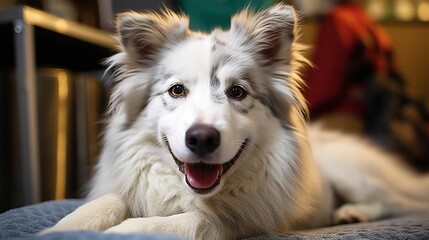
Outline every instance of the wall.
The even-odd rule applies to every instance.
[[[391,38],[395,51],[399,67],[409,84],[411,90],[415,93],[429,101],[429,54],[429,23],[398,23],[396,24],[390,23],[384,25],[386,31]]]

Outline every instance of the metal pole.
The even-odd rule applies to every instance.
[[[14,20],[14,29],[16,78],[19,128],[19,139],[20,145],[19,162],[21,176],[17,191],[19,204],[24,205],[39,202],[41,201],[41,190],[39,149],[38,126],[37,103],[37,96],[35,52],[35,45],[34,26],[26,23],[22,19]]]

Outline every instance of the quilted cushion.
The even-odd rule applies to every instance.
[[[36,233],[44,229],[53,225],[66,215],[82,204],[83,200],[69,199],[71,200],[50,201],[10,210],[4,213],[0,214],[0,240],[13,239],[35,239],[52,240],[56,239],[105,240],[135,240],[139,239],[154,240],[160,240],[179,239],[176,237],[167,235],[155,234],[105,234],[94,232],[82,231],[53,233],[42,236],[37,236]],[[429,213],[424,214],[414,215],[382,220],[370,223],[364,223],[344,225],[283,234],[276,236],[264,236],[249,238],[249,240],[278,239],[276,240],[297,239],[410,239],[412,240],[429,239]]]

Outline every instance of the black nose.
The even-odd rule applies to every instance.
[[[203,156],[207,154],[211,153],[216,150],[216,149],[220,144],[220,135],[219,131],[212,127],[208,125],[200,124],[195,124],[188,129],[186,133],[186,144],[189,149],[193,152],[199,156]]]

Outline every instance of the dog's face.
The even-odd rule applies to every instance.
[[[295,32],[295,15],[292,8],[280,5],[260,13],[250,14],[245,11],[233,17],[230,31],[216,30],[210,34],[194,33],[188,30],[188,18],[169,12],[162,15],[129,13],[120,15],[118,19],[118,30],[124,51],[111,59],[112,66],[117,68],[117,76],[118,84],[113,96],[112,106],[124,105],[128,127],[137,127],[133,122],[146,118],[157,122],[156,132],[158,140],[168,151],[178,173],[183,174],[186,184],[196,193],[205,196],[210,196],[217,192],[229,177],[239,170],[237,162],[244,161],[245,155],[250,155],[257,144],[275,134],[269,131],[288,126],[288,109],[292,106],[301,107],[302,97],[299,93],[299,82],[293,78],[294,67],[292,63],[293,43]]]

